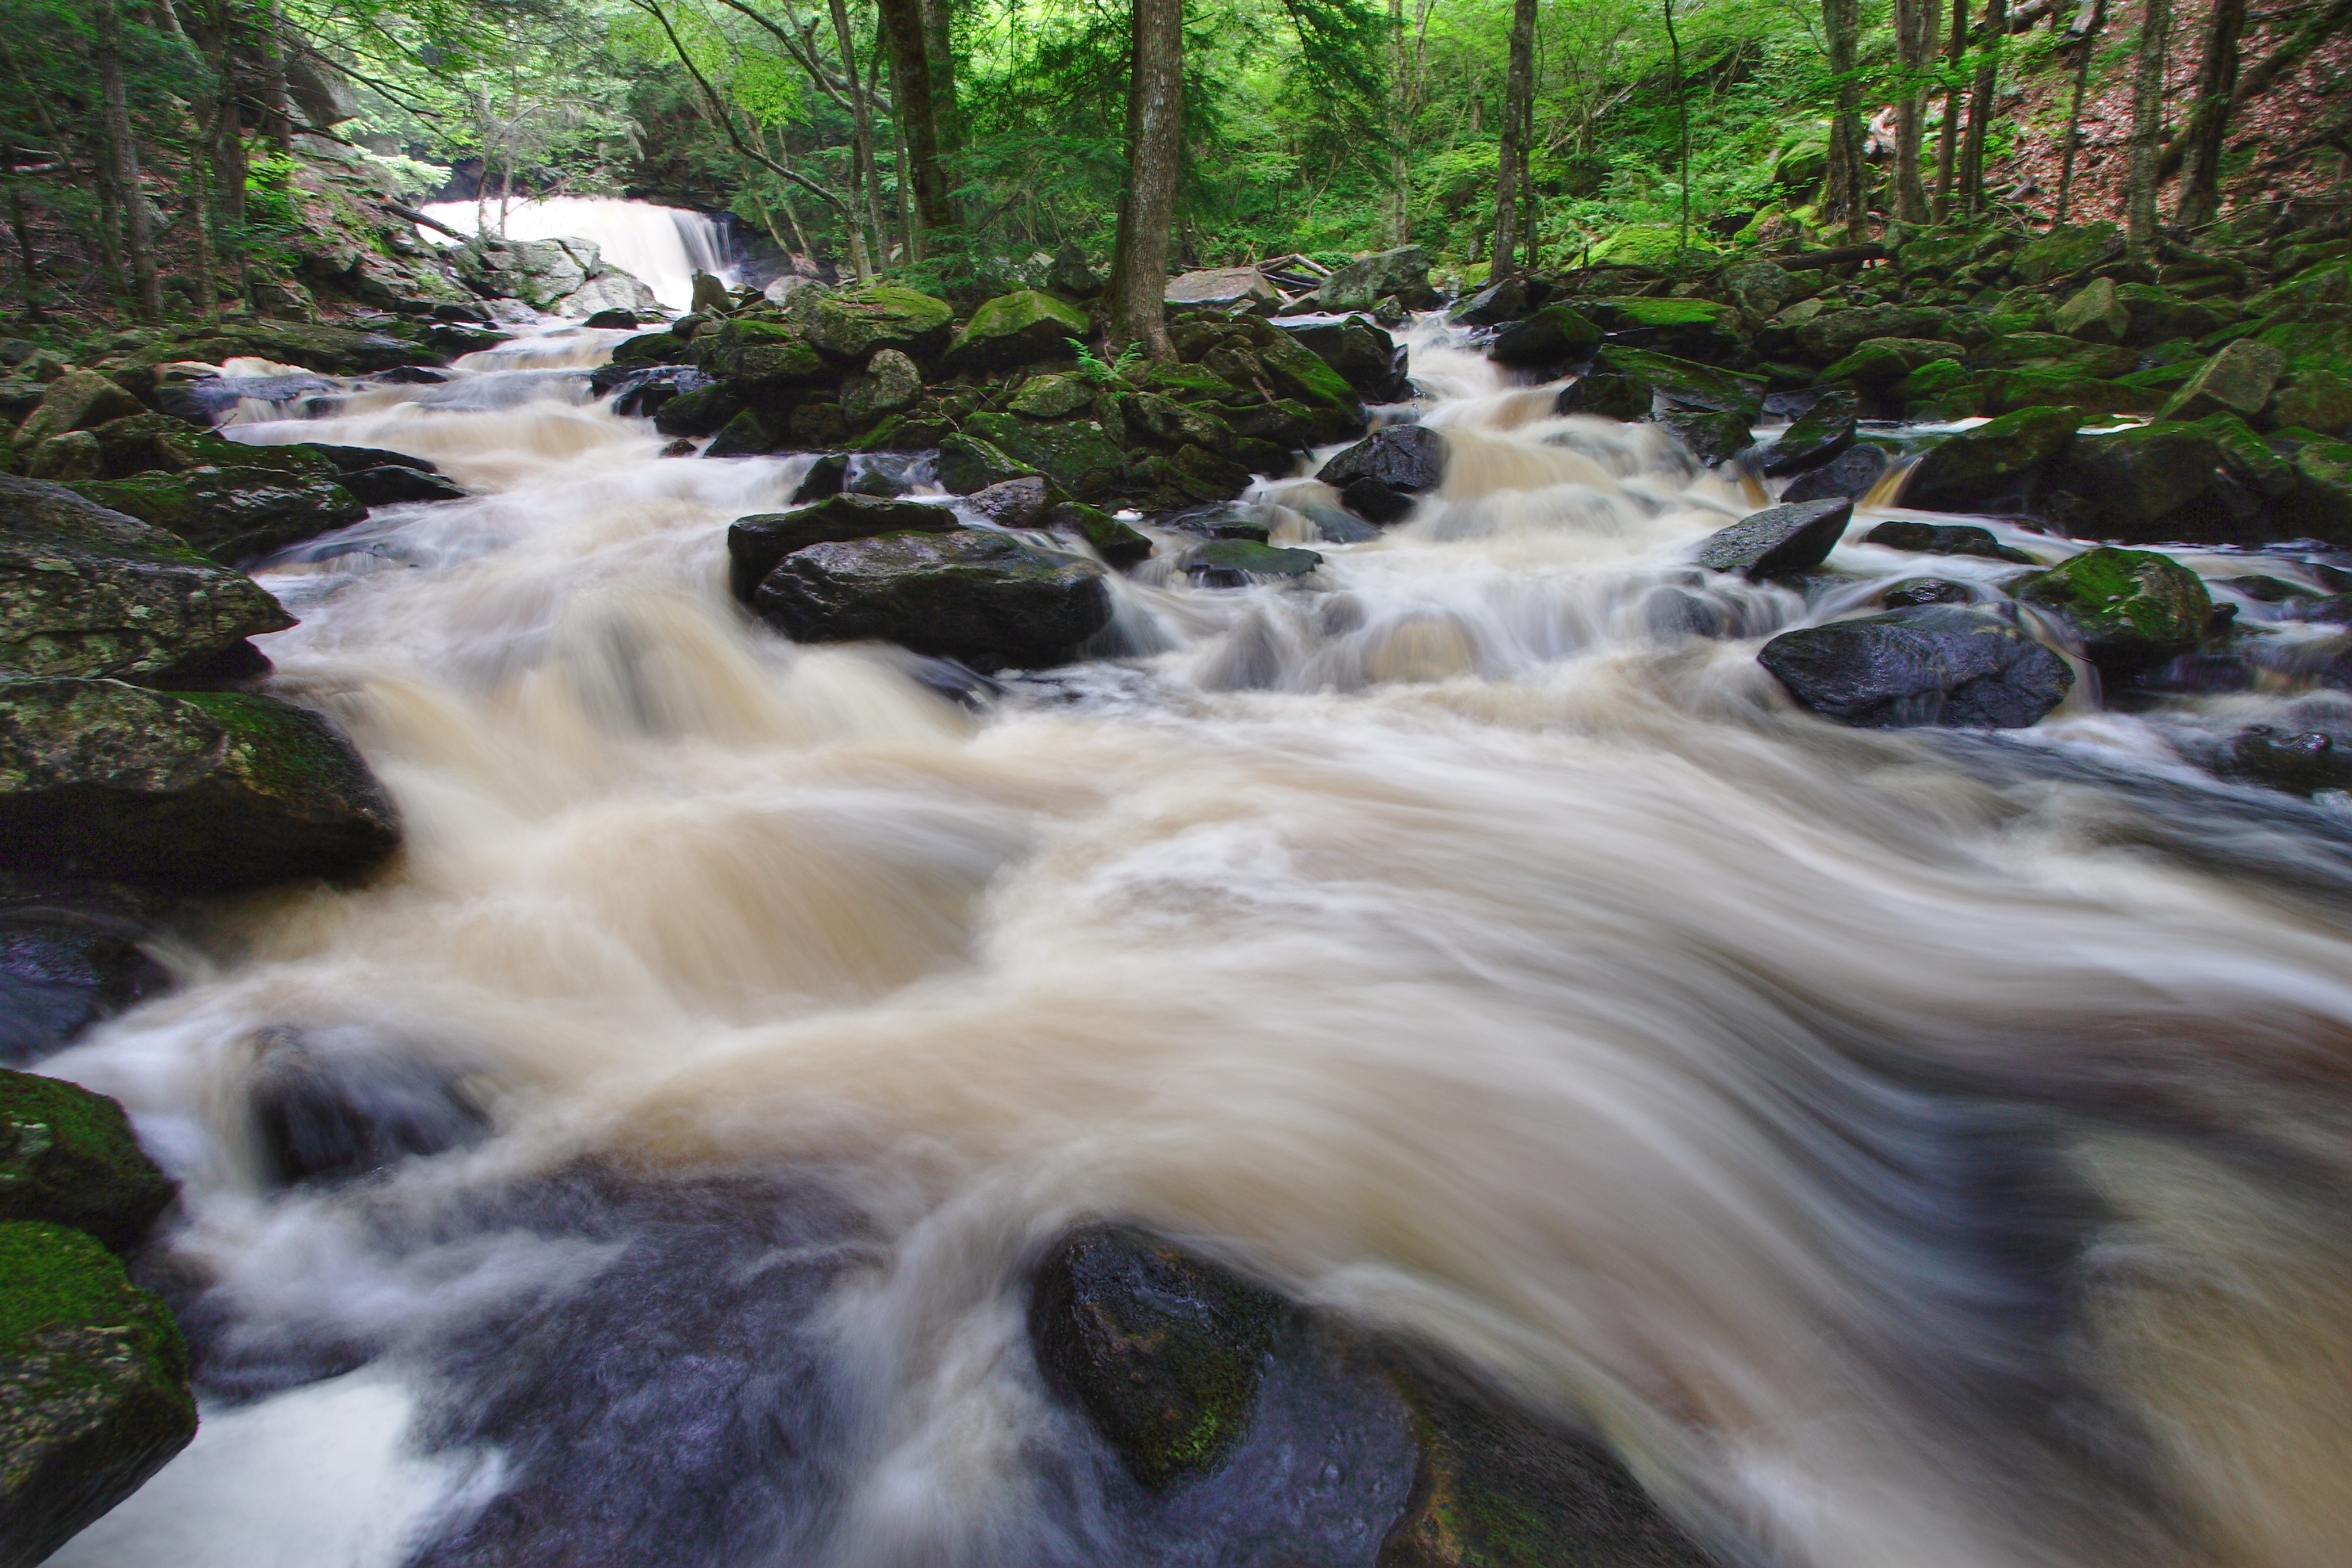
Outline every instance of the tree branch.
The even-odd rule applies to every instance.
[[[652,16],[668,39],[681,63],[705,95],[714,118],[737,152],[779,177],[804,188],[832,206],[846,224],[856,221],[845,199],[747,144],[709,80],[704,77],[655,0],[630,0],[630,4]]]

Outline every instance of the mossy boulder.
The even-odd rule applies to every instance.
[[[2201,339],[2223,324],[2223,313],[2213,305],[2182,298],[2170,289],[2140,283],[2126,283],[2115,286],[2116,302],[2130,314],[2126,341],[2138,346],[2158,345],[2171,340]]]
[[[910,358],[898,350],[887,349],[877,351],[868,361],[865,371],[844,380],[839,395],[844,416],[853,429],[866,426],[882,416],[912,406],[923,392],[921,371]]]
[[[250,580],[204,558],[175,535],[103,507],[63,486],[0,476],[0,669],[32,674],[168,680],[182,673],[197,674],[244,651],[245,638],[283,629],[295,623],[277,601]]]
[[[939,446],[938,475],[941,486],[952,495],[970,495],[1000,483],[1043,472],[1038,467],[1016,460],[987,440],[961,433],[944,437]]]
[[[1986,413],[2007,413],[2044,407],[2068,409],[2082,416],[2146,412],[2163,401],[2161,393],[2062,371],[2040,370],[1995,371],[1985,371],[1979,379],[1983,408]]]
[[[1083,1409],[1137,1480],[1156,1490],[1213,1467],[1245,1432],[1256,1402],[1263,1361],[1285,1306],[1278,1297],[1159,1238],[1129,1227],[1094,1224],[1064,1237],[1038,1265],[1031,1287],[1028,1326],[1040,1369],[1051,1388]]]
[[[2352,432],[2352,375],[2309,370],[2297,373],[2291,381],[2276,388],[2263,414],[2267,424],[2305,429],[2334,437]]]
[[[1744,350],[1737,308],[1705,299],[1689,298],[1609,297],[1576,302],[1580,314],[1619,340],[1632,346],[1710,362],[1735,357]]]
[[[134,1490],[191,1440],[197,1424],[184,1343],[161,1299],[131,1285],[118,1261],[93,1239],[48,1222],[0,1223],[0,1563],[37,1563]]]
[[[2213,433],[2194,423],[2172,420],[2108,432],[2086,432],[2076,436],[2054,477],[2063,488],[2092,502],[2104,538],[2137,543],[2180,536],[2172,516],[2211,491],[2221,455]]]
[[[2198,369],[2165,404],[2158,417],[2167,420],[2196,420],[2216,413],[2231,413],[2245,418],[2261,415],[2286,366],[2286,357],[2278,349],[2257,340],[2241,340],[2225,346]]]
[[[753,603],[758,615],[797,642],[828,642],[878,638],[922,653],[958,659],[975,668],[1044,667],[1059,664],[1110,620],[1110,601],[1098,566],[1050,554],[997,531],[961,528],[943,534],[899,532],[851,542],[817,544],[786,556],[759,588]]]
[[[1761,379],[1646,350],[1626,348],[1612,342],[1594,356],[1594,374],[1632,376],[1649,385],[1667,407],[1729,413],[1750,424],[1761,416],[1768,384]]]
[[[2269,318],[2252,336],[2254,340],[2278,350],[2284,357],[2289,375],[2298,377],[2314,371],[2352,376],[2352,308],[2331,306],[2278,312]]]
[[[1555,402],[1555,413],[1612,419],[1622,422],[1637,422],[1650,417],[1655,405],[1655,389],[1639,375],[1628,370],[1612,370],[1598,366],[1562,389]]]
[[[1437,304],[1437,296],[1427,281],[1431,257],[1422,246],[1408,246],[1358,257],[1334,269],[1318,287],[1314,299],[1320,309],[1332,312],[1368,310],[1388,297],[1411,308],[1422,308]]]
[[[1794,475],[1827,463],[1853,444],[1857,434],[1858,402],[1853,393],[1834,389],[1822,392],[1776,439],[1755,455],[1756,465],[1767,476]]]
[[[1082,541],[1113,570],[1124,570],[1150,558],[1154,549],[1149,538],[1107,511],[1077,502],[1062,502],[1049,507],[1041,519],[1042,526],[1055,534]]]
[[[366,518],[368,508],[332,474],[305,474],[273,465],[243,465],[197,467],[177,473],[148,472],[121,479],[79,481],[70,486],[89,500],[173,533],[215,560],[226,564],[253,559]]]
[[[2132,323],[2130,312],[2118,298],[2116,283],[2110,278],[2099,277],[2093,279],[2061,305],[2052,319],[2055,332],[2088,342],[2109,345],[2122,344],[2130,334]]]
[[[680,392],[663,402],[654,413],[654,426],[659,434],[675,437],[698,437],[714,435],[744,410],[744,403],[725,384],[710,383]]]
[[[2121,256],[2124,246],[2118,225],[2105,220],[2090,224],[2055,227],[2020,248],[2011,260],[2011,274],[2020,284],[2035,285],[2069,277]]]
[[[2291,515],[2296,525],[2333,543],[2352,543],[2352,443],[2314,439],[2300,444],[2294,453],[2297,489]]]
[[[1969,363],[1981,368],[2059,372],[2086,379],[2103,379],[2132,371],[2138,358],[2131,350],[2088,342],[2054,332],[2019,330],[1998,334],[1981,342],[1969,356]]]
[[[880,349],[895,349],[919,361],[934,361],[947,346],[953,329],[954,310],[947,302],[900,285],[878,284],[858,288],[830,291],[812,299],[804,313],[807,340],[824,352],[841,360],[862,363]]]
[[[1825,366],[1844,358],[1867,340],[1888,338],[1945,340],[1949,335],[1946,313],[1931,308],[1895,304],[1821,311],[1796,326],[1796,346],[1810,362]]]
[[[2201,641],[2212,618],[2212,601],[2198,575],[2161,553],[2102,546],[2013,584],[2015,598],[2052,613],[2079,639],[2088,655],[2104,667],[2125,669],[2142,668],[2193,648]]]
[[[1032,376],[1023,382],[1006,405],[1012,413],[1039,419],[1056,419],[1069,416],[1090,407],[1097,388],[1087,377],[1073,371]]]
[[[1964,352],[1956,343],[1932,339],[1878,338],[1864,340],[1853,351],[1822,370],[1815,379],[1820,383],[1851,382],[1861,387],[1876,389],[1893,386],[1926,365],[1961,358]]]
[[[26,679],[0,683],[0,869],[114,880],[189,893],[227,891],[299,877],[354,875],[382,860],[398,842],[397,818],[391,804],[350,743],[320,715],[264,695],[223,692],[159,693],[105,680]]]
[[[1891,390],[1892,396],[1901,403],[1906,418],[1921,421],[1951,421],[1977,416],[1983,412],[1985,394],[1981,377],[1957,360],[1942,359],[1916,368]]]
[[[1072,358],[1071,340],[1084,340],[1091,326],[1086,310],[1038,289],[1023,289],[987,301],[974,309],[969,321],[955,333],[946,354],[946,364],[952,369],[989,369]]]
[[[1519,320],[1505,327],[1488,346],[1488,356],[1496,362],[1511,368],[1545,372],[1553,371],[1588,357],[1602,341],[1602,330],[1586,317],[1566,304],[1551,304],[1535,310]]]
[[[175,1186],[142,1151],[120,1105],[111,1099],[62,1081],[0,1068],[0,1222],[43,1221],[85,1231],[116,1252],[127,1251],[140,1243],[174,1196]]]
[[[727,531],[730,591],[739,602],[751,604],[760,585],[786,556],[814,544],[867,538],[892,532],[945,532],[963,526],[948,507],[927,502],[838,492],[793,512],[752,515],[735,519]]]
[[[817,351],[814,333],[787,323],[750,319],[728,322],[710,338],[707,348],[698,336],[696,345],[702,370],[715,379],[723,396],[736,403],[767,411],[788,407],[811,388],[834,385],[840,372]]]
[[[980,413],[966,422],[965,433],[993,446],[1012,459],[1052,479],[1067,493],[1080,498],[1116,491],[1123,475],[1126,461],[1119,446],[1096,420],[1034,422],[1005,413]]]
[[[25,418],[15,435],[19,453],[27,455],[50,438],[147,412],[137,398],[112,381],[89,371],[73,371],[49,383],[37,407]]]
[[[2019,411],[1946,438],[1920,459],[1906,479],[1902,498],[1905,506],[1932,510],[1970,511],[1997,509],[2021,504],[2047,469],[2074,441],[2078,417],[2072,410],[2038,406]]]

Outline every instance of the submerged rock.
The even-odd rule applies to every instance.
[[[2064,661],[1995,614],[1937,602],[1785,632],[1766,643],[1758,658],[1801,705],[1829,717],[1867,728],[1930,725],[2007,728],[2031,726],[2062,701],[2074,678]]]
[[[138,1488],[193,1437],[198,1419],[188,1385],[188,1354],[177,1328],[160,1299],[131,1285],[116,1259],[88,1235],[48,1222],[0,1222],[0,1563],[37,1564]]]
[[[142,1243],[177,1190],[140,1147],[121,1106],[114,1100],[60,1080],[0,1068],[0,1222],[43,1221],[84,1231],[115,1252],[126,1252]]]
[[[1320,554],[1310,549],[1276,547],[1247,540],[1215,540],[1195,548],[1183,557],[1183,569],[1198,585],[1208,587],[1242,587],[1255,579],[1297,579],[1315,570],[1323,561]]]
[[[1411,511],[1414,497],[1441,483],[1445,458],[1445,441],[1436,431],[1419,424],[1385,426],[1328,459],[1316,477],[1339,490],[1349,507],[1372,522],[1383,524],[1398,521]]]
[[[2032,557],[2000,543],[1989,529],[1971,525],[1937,525],[1911,521],[1892,521],[1875,526],[1862,542],[1909,552],[1997,559],[2028,565],[2038,565]]]
[[[798,642],[832,642],[877,638],[919,653],[955,658],[982,670],[1055,665],[1109,622],[1112,605],[1099,569],[1088,562],[1049,555],[1000,532],[957,528],[939,534],[898,532],[850,542],[816,544],[785,557],[759,587],[753,603],[759,615]]]
[[[2104,667],[2141,668],[2196,647],[2214,618],[2210,594],[2196,573],[2157,552],[2105,547],[2091,549],[2011,586],[2016,598],[2056,615],[2080,640],[2087,655]]]
[[[487,1118],[452,1076],[425,1063],[394,1055],[329,1056],[289,1036],[275,1041],[257,1062],[247,1092],[255,1131],[271,1178],[280,1184],[338,1182],[370,1174],[404,1159],[443,1153],[476,1142],[488,1129]]]
[[[170,987],[170,977],[138,945],[160,912],[161,900],[129,888],[107,883],[53,883],[0,877],[0,1062],[32,1062],[68,1044],[82,1030]]]
[[[273,597],[247,578],[202,557],[177,536],[99,505],[64,486],[0,476],[0,667],[34,674],[171,680],[177,672],[199,672],[243,650],[246,638],[287,628],[295,622]]]
[[[1696,557],[1696,564],[1708,571],[1740,572],[1753,579],[1804,570],[1820,564],[1838,544],[1853,514],[1852,502],[1840,498],[1776,506],[1753,514],[1702,540]]]
[[[268,697],[228,691],[165,695],[105,680],[26,679],[0,682],[0,869],[109,879],[189,892],[219,892],[299,877],[355,875],[382,859],[398,843],[397,820],[390,802],[348,741],[318,714]]]

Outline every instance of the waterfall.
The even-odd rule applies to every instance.
[[[506,210],[503,233],[511,239],[583,238],[598,244],[604,260],[646,283],[664,305],[683,309],[691,303],[691,274],[699,269],[733,283],[723,225],[706,213],[639,202],[604,198],[558,197],[513,202]],[[474,233],[480,208],[473,202],[436,203],[423,209],[428,216],[460,232]],[[445,246],[455,243],[446,235],[419,226],[422,236]]]

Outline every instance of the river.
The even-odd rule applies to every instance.
[[[1537,1404],[1594,1423],[1675,1513],[1734,1561],[1855,1568],[2182,1563],[2340,1568],[2351,1540],[2352,816],[2201,779],[2167,737],[2284,710],[2284,695],[2248,695],[2131,716],[2075,698],[2037,728],[2000,737],[1842,730],[1793,710],[1754,659],[1760,636],[1855,604],[1921,559],[1848,543],[1832,563],[1870,580],[1824,601],[1690,572],[1688,547],[1762,497],[1690,467],[1654,429],[1559,419],[1433,318],[1412,331],[1413,370],[1453,452],[1443,490],[1376,540],[1316,543],[1310,480],[1258,486],[1274,539],[1324,552],[1307,585],[1205,590],[1149,565],[1127,582],[1097,658],[961,706],[919,661],[881,647],[796,647],[748,624],[725,596],[725,523],[785,501],[808,457],[692,461],[591,399],[582,373],[625,334],[549,324],[426,386],[372,386],[322,421],[244,416],[237,436],[385,446],[431,458],[476,496],[397,507],[260,571],[302,624],[263,642],[288,688],[346,724],[401,806],[407,848],[364,888],[283,890],[222,908],[164,955],[184,982],[43,1065],[121,1099],[184,1195],[164,1253],[210,1378],[194,1445],[53,1561],[62,1568],[1222,1563],[1242,1555],[1137,1528],[1103,1502],[1028,1354],[1023,1270],[1076,1217],[1112,1213],[1182,1236],[1333,1312],[1445,1343]],[[255,1084],[287,1072],[331,1081],[420,1156],[364,1182],[278,1185],[253,1125]],[[1696,595],[1734,635],[1676,636],[1657,612],[1663,592]],[[2045,561],[2079,546],[1999,527]],[[2010,570],[1953,557],[1937,576]]]

